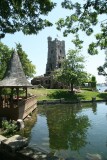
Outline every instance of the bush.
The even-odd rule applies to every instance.
[[[4,132],[4,136],[5,135],[9,136],[14,134],[17,130],[17,126],[15,121],[11,121],[3,120],[2,123],[2,128]]]

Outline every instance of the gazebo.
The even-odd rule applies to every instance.
[[[37,103],[36,98],[35,96],[29,96],[28,98],[27,89],[27,88],[32,86],[27,80],[21,64],[20,59],[16,51],[15,53],[15,50],[11,57],[7,67],[7,69],[4,75],[4,77],[0,83],[0,117],[4,117],[8,119],[12,119],[16,120],[20,118],[21,119],[23,119],[37,107]],[[19,94],[22,92],[24,94]],[[6,93],[5,91],[6,89]]]

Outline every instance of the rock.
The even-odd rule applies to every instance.
[[[97,154],[93,154],[87,153],[86,159],[87,158],[89,160],[101,160],[101,158],[102,160],[101,155]]]
[[[7,138],[1,135],[0,136],[0,145],[1,143],[1,142],[7,139]]]
[[[6,151],[9,152],[13,152],[13,153],[18,150],[19,150],[28,145],[28,139],[23,137],[19,135],[15,135],[11,137],[6,139],[5,141],[4,139],[1,143],[1,149]]]
[[[22,119],[18,119],[17,121],[17,125],[18,129],[19,130],[24,128],[24,123]]]
[[[17,152],[18,157],[21,157],[22,159],[33,160],[47,160],[47,154],[41,152],[37,150],[33,150],[32,148],[26,147],[21,150]],[[51,159],[50,158],[50,160],[51,160]]]
[[[43,154],[41,156],[42,158],[46,158],[48,156]]]

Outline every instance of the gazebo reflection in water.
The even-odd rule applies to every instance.
[[[27,89],[28,87],[32,87],[32,86],[27,80],[22,67],[19,57],[16,51],[12,55],[8,64],[6,72],[2,81],[0,81],[0,117],[3,118],[9,119],[13,120],[22,119],[26,118],[28,114],[29,114],[37,107],[37,103],[36,98],[35,96],[29,96],[28,98]]]

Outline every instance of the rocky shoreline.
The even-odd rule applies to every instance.
[[[77,159],[73,157],[71,158],[60,158],[51,154],[52,153],[47,153],[47,152],[42,150],[38,148],[35,150],[33,149],[28,146],[28,139],[19,135],[15,135],[9,138],[3,137],[5,136],[0,135],[0,160],[77,160]],[[102,159],[101,155],[97,154],[93,154],[87,153],[86,158],[85,156],[85,160],[102,160]]]
[[[3,137],[5,136],[0,135],[0,160],[24,160],[22,159],[29,160],[62,160],[60,159],[59,158],[55,156],[50,154],[51,153],[47,153],[44,151],[39,149],[35,150],[34,150],[31,148],[29,148],[28,143],[28,139],[23,137],[19,135],[15,135],[9,138]]]

